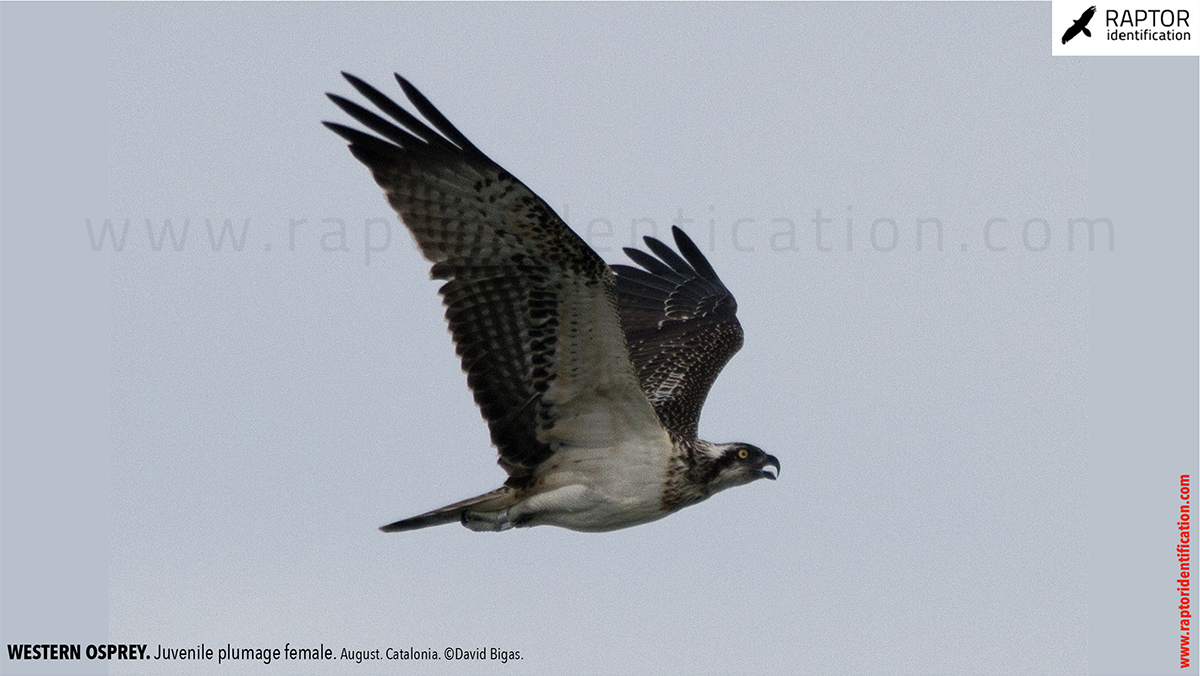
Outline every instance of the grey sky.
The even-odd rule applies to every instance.
[[[64,212],[70,247],[108,263],[108,639],[158,645],[327,646],[352,649],[482,647],[521,651],[520,662],[304,664],[306,673],[595,673],[1076,673],[1088,670],[1089,411],[1089,276],[1098,258],[1111,266],[1140,235],[1120,221],[1113,252],[1103,231],[1089,253],[1083,228],[1069,241],[1068,220],[1103,215],[1089,210],[1089,61],[1049,56],[1047,4],[260,4],[119,4],[106,9],[108,40],[107,64],[108,205]],[[738,300],[747,343],[715,384],[700,425],[705,439],[755,443],[782,460],[779,482],[758,482],[644,527],[595,536],[542,527],[493,535],[451,526],[391,536],[376,527],[494,487],[503,479],[442,322],[436,284],[367,172],[319,121],[347,119],[322,93],[353,94],[338,71],[354,73],[400,100],[391,72],[409,77],[474,144],[530,186],[611,262],[625,262],[620,246],[682,220]],[[129,226],[122,250],[95,254],[83,219]],[[119,673],[212,672],[207,663],[113,663]],[[295,666],[240,664],[217,673],[284,673]],[[40,640],[18,636],[5,609],[5,642]],[[166,218],[185,241],[160,240]],[[1148,622],[1172,624],[1151,608]]]

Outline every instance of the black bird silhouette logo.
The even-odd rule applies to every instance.
[[[1096,12],[1096,6],[1092,6],[1085,10],[1082,14],[1062,36],[1062,43],[1065,44],[1081,32],[1087,37],[1091,37],[1091,33],[1086,27]]]

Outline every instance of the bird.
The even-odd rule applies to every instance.
[[[718,373],[744,342],[736,302],[696,244],[677,226],[672,231],[677,250],[650,236],[643,239],[650,253],[630,248],[624,251],[639,267],[606,264],[538,195],[480,151],[416,88],[398,73],[394,76],[407,99],[428,125],[367,82],[343,71],[350,86],[388,118],[337,94],[326,93],[334,104],[372,133],[327,120],[323,124],[348,142],[351,154],[366,166],[431,266],[431,278],[445,281],[439,290],[456,351],[507,478],[498,489],[380,527],[383,532],[400,532],[457,522],[474,531],[502,531],[545,524],[582,532],[606,532],[655,521],[728,488],[778,476],[780,460],[750,443],[711,443],[696,437],[701,407]]]
[[[1063,35],[1061,39],[1063,44],[1065,44],[1081,32],[1087,37],[1091,37],[1091,33],[1086,27],[1096,12],[1096,6],[1091,6],[1081,14],[1081,15],[1067,30]]]

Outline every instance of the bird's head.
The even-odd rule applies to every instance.
[[[711,468],[711,486],[714,492],[735,486],[743,485],[762,478],[775,480],[780,469],[780,464],[777,458],[752,445],[743,443],[731,443],[727,444],[715,444],[710,448],[714,452]]]

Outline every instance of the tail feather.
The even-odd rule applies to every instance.
[[[403,532],[433,526],[456,522],[464,523],[474,515],[467,512],[494,512],[506,509],[516,502],[514,489],[507,485],[493,491],[416,516],[391,523],[379,528],[384,532]]]

